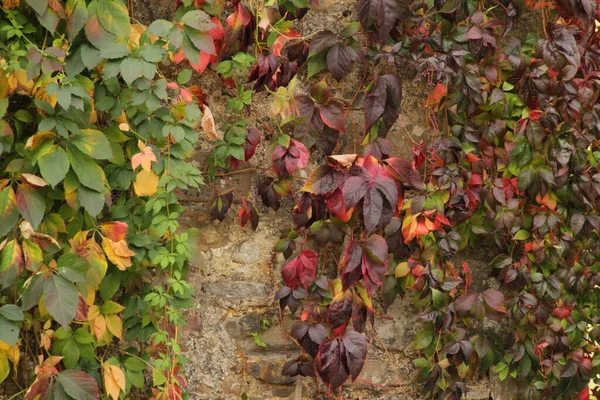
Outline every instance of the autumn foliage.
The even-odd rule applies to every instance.
[[[492,375],[511,381],[525,398],[588,399],[600,365],[598,230],[600,97],[598,10],[592,0],[474,2],[454,0],[443,1],[359,0],[347,26],[305,34],[302,19],[314,5],[310,0],[230,1],[177,0],[170,20],[156,20],[144,27],[121,0],[3,0],[0,22],[0,382],[17,382],[25,399],[180,398],[186,393],[179,333],[184,324],[183,309],[191,304],[192,288],[185,280],[192,255],[189,233],[181,230],[178,221],[183,209],[174,193],[207,184],[214,190],[208,206],[212,220],[224,221],[234,208],[241,226],[260,230],[259,208],[290,209],[292,230],[275,245],[285,262],[281,270],[282,284],[274,297],[283,313],[299,314],[300,321],[289,330],[301,353],[284,364],[284,375],[316,376],[332,396],[340,396],[346,380],[358,380],[377,329],[377,320],[399,295],[413,302],[420,328],[412,347],[418,351],[418,389],[428,398],[461,399],[472,381]],[[413,144],[411,160],[395,156],[392,131],[402,129],[403,78],[421,81],[430,91],[422,104],[427,136]],[[270,168],[261,168],[255,194],[234,202],[237,193],[214,183],[252,160],[260,145],[269,149]],[[240,118],[224,121],[212,114],[206,93],[194,81],[199,74],[210,74],[227,95],[227,112]],[[496,287],[475,282],[464,254],[485,244]],[[200,135],[214,148],[203,172],[188,163]],[[349,101],[334,88],[351,73],[361,80]],[[255,93],[266,92],[272,114],[269,124],[253,107]],[[27,354],[36,371],[23,370],[21,354]],[[162,73],[166,62],[179,66],[177,74]],[[488,319],[499,323],[503,330],[490,333]],[[528,21],[515,29],[523,15]]]

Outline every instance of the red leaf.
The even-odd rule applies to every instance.
[[[314,170],[307,180],[301,191],[321,195],[330,193],[337,189],[342,184],[343,175],[333,168],[327,165],[321,165]]]
[[[105,223],[100,226],[103,234],[115,242],[125,239],[126,234],[128,227],[127,223],[116,221],[112,222]]]
[[[339,81],[350,72],[355,55],[354,50],[342,43],[335,43],[329,50],[327,54],[327,65],[329,70],[334,78]]]
[[[294,326],[291,332],[291,336],[298,341],[298,342],[311,357],[316,357],[318,353],[320,344],[324,342],[327,337],[327,333],[325,327],[320,324],[309,325],[301,323]]]
[[[339,388],[350,376],[353,380],[358,377],[363,367],[367,352],[367,343],[363,336],[359,333],[354,331],[346,331],[343,336],[329,339],[323,342],[320,347],[316,362],[317,368],[324,382],[333,390]]]
[[[412,163],[406,160],[398,158],[389,158],[384,161],[393,173],[392,175],[405,182],[414,188],[420,190],[424,190],[425,186],[417,172],[413,167]]]
[[[331,101],[327,104],[319,107],[319,112],[323,122],[328,126],[340,132],[345,133],[345,123],[344,112],[342,106],[338,103],[334,101]]]
[[[250,220],[253,231],[256,231],[259,221],[259,217],[256,209],[251,202],[244,197],[242,197],[242,208],[238,212],[241,227],[244,227]]]
[[[362,271],[360,267],[362,264],[362,248],[358,242],[352,239],[347,246],[343,257],[340,263],[340,266],[343,270],[341,276],[344,291],[359,281],[362,275]]]
[[[318,257],[316,252],[312,250],[306,250],[298,256],[290,261],[281,271],[283,279],[286,285],[292,289],[295,289],[301,285],[306,289],[310,283],[314,281],[316,276],[317,257]]]
[[[471,292],[462,295],[455,300],[455,308],[457,312],[469,312],[472,307],[478,294]]]
[[[369,295],[373,294],[377,287],[383,284],[384,279],[387,268],[387,260],[388,248],[387,243],[384,238],[378,235],[371,235],[364,243],[363,247],[365,251],[362,256],[363,260],[362,265],[362,269],[363,279]]]
[[[486,304],[494,310],[503,313],[507,312],[505,307],[503,303],[504,301],[504,296],[501,292],[494,290],[487,290],[480,294]]]
[[[298,141],[291,139],[287,149],[281,145],[276,146],[273,153],[273,167],[279,176],[286,177],[292,175],[295,170],[299,168],[303,168],[307,165],[309,156],[308,151],[304,145],[304,144]]]
[[[346,290],[345,292],[341,292],[336,295],[331,302],[328,309],[328,322],[334,334],[338,335],[345,331],[352,315],[353,297],[352,291]]]

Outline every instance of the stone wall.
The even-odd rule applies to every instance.
[[[286,203],[277,213],[263,208],[254,191],[259,176],[249,171],[224,177],[216,183],[224,187],[234,187],[236,205],[243,195],[254,202],[260,212],[260,223],[257,232],[240,228],[235,213],[231,212],[221,224],[210,223],[207,202],[210,197],[210,190],[181,193],[182,202],[189,207],[181,226],[198,228],[197,250],[189,280],[196,290],[195,307],[186,313],[188,325],[183,329],[183,344],[188,361],[186,372],[190,399],[329,399],[323,386],[318,390],[313,379],[281,376],[282,365],[288,360],[298,355],[298,349],[282,330],[278,305],[273,302],[273,297],[280,284],[280,271],[285,262],[272,252],[276,241],[291,228],[291,202]],[[409,300],[397,299],[384,318],[376,319],[376,335],[372,336],[364,369],[358,381],[344,387],[345,399],[416,399],[415,369],[411,361],[417,356],[411,345],[419,326]],[[427,140],[428,130],[422,105],[427,93],[419,82],[404,81],[402,115],[388,137],[393,143],[395,155],[411,159],[413,141]],[[304,34],[326,29],[340,31],[346,23],[355,19],[356,0],[321,0],[321,5],[303,18]],[[236,117],[226,110],[227,95],[208,73],[193,79],[208,95],[208,102],[218,126]],[[171,18],[175,0],[144,1],[133,0],[134,17],[146,24],[157,18]],[[338,83],[329,76],[325,76],[334,94],[350,102],[365,72],[358,66],[348,77]],[[500,386],[485,381],[470,384],[469,399],[488,399],[491,393],[499,400]],[[253,166],[270,166],[272,147],[268,141],[262,142],[250,164],[242,166],[237,170],[245,170]],[[253,96],[254,107],[267,123],[271,123],[267,95],[263,93]],[[202,144],[192,162],[202,167],[211,146],[208,142]],[[487,279],[487,263],[479,260],[474,272]],[[296,321],[285,312],[283,320],[287,333]],[[362,126],[361,113],[354,113],[349,125]],[[259,334],[266,347],[259,346],[251,334]],[[179,68],[171,65],[166,72],[174,77]],[[307,74],[305,65],[299,73],[302,82]],[[300,184],[306,173],[297,177]],[[354,108],[361,108],[359,98]],[[353,148],[347,138],[347,148]]]

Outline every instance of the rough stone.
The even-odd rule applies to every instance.
[[[284,364],[283,362],[279,363],[273,362],[267,362],[260,360],[262,361],[252,362],[249,365],[249,373],[250,375],[263,381],[263,382],[275,384],[291,384],[295,382],[297,378],[286,376],[281,374],[282,368]]]
[[[240,264],[251,264],[256,262],[260,260],[261,256],[260,246],[253,241],[245,241],[235,247],[232,254],[231,258],[233,262]]]
[[[204,284],[202,289],[205,293],[229,300],[240,301],[244,300],[251,301],[264,300],[267,294],[266,286],[262,283],[254,282],[213,282]]]

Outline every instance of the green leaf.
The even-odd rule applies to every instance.
[[[200,58],[200,54],[199,50],[195,47],[187,36],[185,36],[182,43],[182,48],[183,53],[188,60],[190,62],[195,65],[198,65],[199,63]]]
[[[129,57],[123,60],[120,67],[121,75],[123,79],[129,87],[142,73],[142,61],[136,58]]]
[[[132,53],[131,52],[130,49],[125,46],[121,44],[114,43],[100,49],[100,54],[103,58],[112,59],[116,59],[124,57]]]
[[[99,389],[97,384],[93,377],[82,371],[70,369],[63,371],[57,375],[58,380],[62,385],[67,394],[74,399],[81,400],[96,400],[100,399]]]
[[[192,70],[188,69],[183,69],[185,70],[180,71],[177,77],[177,81],[179,85],[184,85],[188,83],[191,78],[192,74]]]
[[[27,186],[19,184],[16,193],[16,200],[19,211],[26,220],[30,222],[34,229],[37,229],[43,218],[46,207],[44,197],[41,193],[41,190],[37,190]]]
[[[241,146],[237,145],[230,145],[229,148],[231,156],[241,161],[245,161],[245,155],[244,150]]]
[[[67,111],[71,104],[71,93],[68,89],[61,87],[59,87],[56,92],[56,96],[57,100],[61,107],[63,107]]]
[[[25,264],[25,268],[30,271],[36,272],[38,271],[43,260],[43,256],[42,251],[38,244],[25,239],[22,242],[22,247],[24,260]]]
[[[23,321],[24,317],[23,310],[22,312],[21,308],[13,304],[7,304],[1,307],[0,308],[0,316],[2,316],[8,320],[13,321]]]
[[[5,245],[0,254],[0,288],[3,289],[13,284],[23,266],[23,256],[21,247],[17,241],[13,239]]]
[[[67,0],[66,9],[71,11],[71,12],[67,21],[67,34],[71,42],[84,26],[88,18],[88,13],[85,0]]]
[[[425,329],[427,330],[420,331],[416,336],[414,340],[414,344],[413,347],[418,350],[421,350],[427,348],[433,341],[433,331],[426,328]]]
[[[18,325],[13,322],[8,320],[1,316],[0,317],[0,341],[4,342],[9,345],[14,346],[17,342],[19,334],[19,329]]]
[[[76,282],[84,282],[86,279],[86,274],[90,267],[89,263],[83,258],[79,255],[70,253],[66,253],[58,258],[57,263],[57,267],[59,275],[71,281]]]
[[[71,369],[75,367],[80,357],[80,351],[79,347],[77,343],[74,339],[68,339],[60,354],[63,358],[62,361],[66,368]],[[74,398],[79,398],[78,396]]]
[[[30,7],[34,9],[35,12],[39,15],[43,15],[45,12],[47,8],[49,0],[26,0],[26,2]]]
[[[93,129],[82,129],[80,133],[76,134],[70,136],[69,141],[85,154],[95,159],[103,160],[113,158],[112,150],[109,142],[103,132]]]
[[[53,145],[53,147],[45,155],[41,157],[38,163],[42,177],[53,187],[54,187],[64,179],[70,167],[69,159],[66,152],[62,147]]]
[[[27,123],[33,122],[33,118],[32,115],[26,110],[22,109],[17,111],[16,111],[14,115],[15,119]]]
[[[140,57],[141,57],[148,62],[154,63],[159,61],[163,58],[164,50],[160,45],[155,44],[153,45],[146,45],[141,48],[140,53]]]
[[[46,307],[51,316],[64,328],[66,329],[75,317],[78,306],[79,295],[74,285],[61,276],[56,275],[52,275],[44,280],[44,299]]]
[[[169,21],[162,19],[153,21],[148,28],[148,32],[162,38],[167,36],[173,27],[173,23]]]
[[[514,240],[524,240],[528,239],[531,235],[527,230],[519,230],[513,237]]]
[[[100,24],[108,31],[123,38],[129,38],[130,32],[130,22],[127,8],[121,0],[97,0],[97,13]]]
[[[106,179],[104,172],[102,169],[92,158],[78,150],[75,146],[70,145],[67,149],[68,156],[72,167],[80,183],[87,187],[103,193]]]
[[[144,371],[146,369],[146,365],[143,361],[133,357],[130,357],[125,360],[124,365],[128,370],[136,372],[140,371]]]
[[[99,288],[103,300],[106,301],[110,300],[118,290],[120,286],[121,282],[121,274],[117,272],[112,273],[107,275],[102,281]]]
[[[316,74],[320,72],[326,67],[327,63],[327,57],[328,49],[320,52],[309,58],[307,62],[308,66],[308,74],[307,78],[309,78]]]
[[[41,297],[43,289],[44,280],[41,275],[35,275],[30,281],[28,286],[24,289],[22,299],[22,307],[25,311],[37,305]]]
[[[189,39],[197,49],[209,54],[215,54],[216,50],[215,48],[214,41],[211,36],[211,35],[207,33],[203,33],[188,27],[184,27],[185,33]]]
[[[78,188],[78,199],[80,204],[92,217],[96,217],[103,210],[104,204],[105,199],[104,194],[87,188],[82,186]]]
[[[216,26],[211,20],[209,15],[205,12],[201,10],[194,10],[188,12],[181,18],[181,22],[189,27],[203,32],[207,32],[212,29],[216,27]]]
[[[81,47],[81,60],[86,68],[90,69],[90,70],[97,66],[104,59],[101,55],[99,50],[87,44],[83,44]]]
[[[1,238],[11,231],[11,230],[17,222],[19,218],[19,214],[17,206],[16,199],[14,191],[11,186],[8,186],[1,191],[0,192],[0,238]]]

